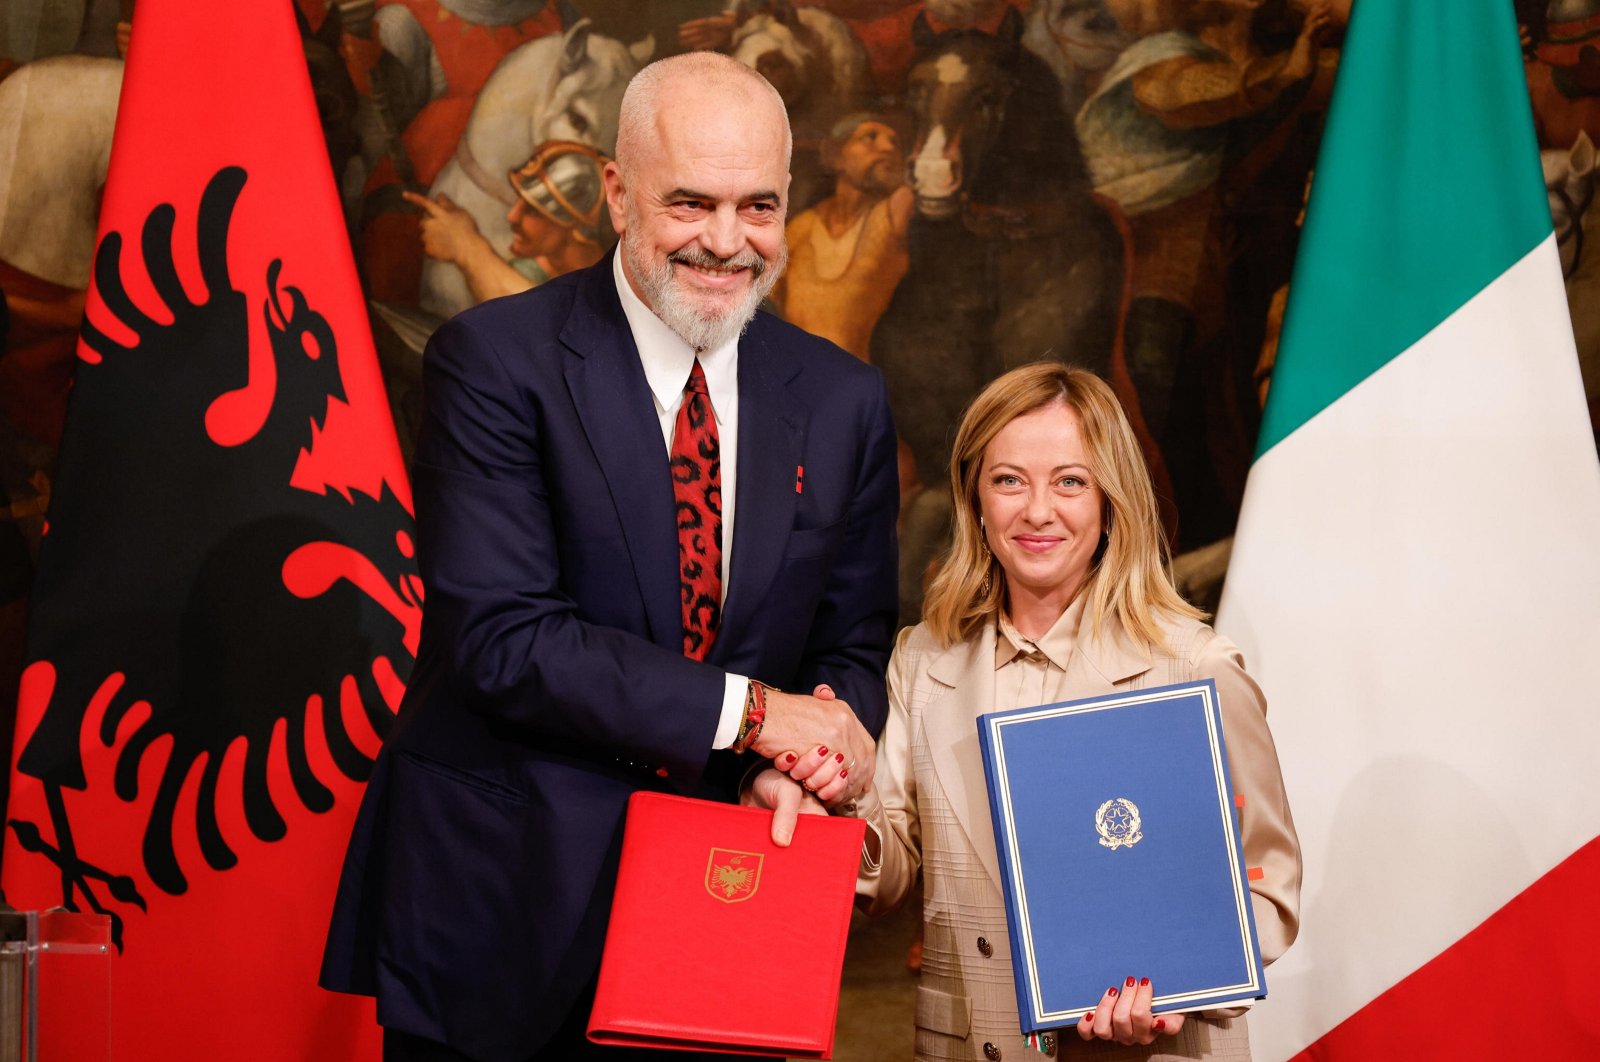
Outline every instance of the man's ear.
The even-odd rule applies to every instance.
[[[620,236],[624,233],[626,222],[626,190],[620,169],[615,161],[609,161],[603,168],[602,175],[608,210],[613,230]]]

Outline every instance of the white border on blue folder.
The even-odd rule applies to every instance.
[[[1000,803],[1009,839],[1016,836],[1002,730],[1017,724],[1156,701],[1175,700],[1200,694],[1208,735],[1219,810],[1231,863],[1240,847],[1235,832],[1231,795],[1227,791],[1218,727],[1219,712],[1213,710],[1213,687],[1205,682],[1144,694],[1113,695],[1100,703],[1053,706],[988,720]],[[1076,1017],[1086,1010],[1084,1003],[1065,1010],[1045,1012],[1027,900],[1027,890],[1017,845],[1010,839],[1004,845],[1017,895],[1017,915],[1020,925],[1014,930],[1014,939],[1019,940],[1027,968],[1034,1026]],[[1182,1004],[1242,991],[1260,995],[1262,987],[1254,959],[1249,892],[1236,872],[1232,877],[1242,947],[1249,979],[1233,985],[1217,985],[1201,991],[1155,996],[1152,1004]],[[1091,1000],[1086,1007],[1091,1010],[1098,1000]]]

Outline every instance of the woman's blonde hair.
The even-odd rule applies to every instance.
[[[1097,635],[1108,617],[1113,618],[1144,648],[1165,647],[1159,617],[1200,617],[1204,615],[1178,595],[1168,572],[1168,551],[1149,474],[1136,437],[1112,389],[1096,375],[1048,360],[1020,367],[991,382],[969,405],[957,430],[949,472],[954,504],[952,545],[926,596],[923,620],[945,645],[969,638],[997,615],[1006,599],[1005,573],[985,544],[980,522],[979,492],[984,454],[997,433],[1018,417],[1059,402],[1078,416],[1094,482],[1103,496],[1106,534],[1095,556],[1085,588],[1088,611]]]

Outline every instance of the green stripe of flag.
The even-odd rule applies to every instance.
[[[1370,374],[1404,351],[1521,258],[1551,231],[1511,0],[1363,0],[1354,6],[1313,184],[1277,360],[1255,455],[1259,457]]]

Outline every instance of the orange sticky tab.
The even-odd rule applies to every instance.
[[[1247,869],[1247,878],[1251,881],[1258,881],[1264,879],[1264,871],[1262,867],[1251,867]]]
[[[1234,803],[1236,807],[1242,809],[1245,804],[1245,797],[1241,794],[1235,794],[1234,799]]]

